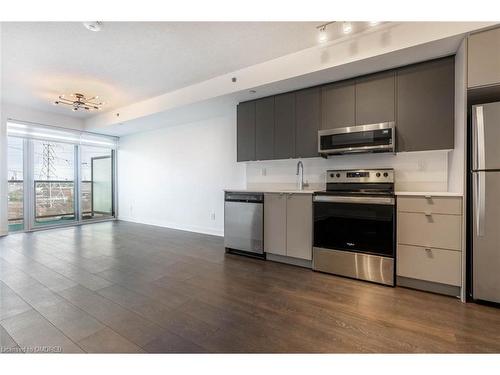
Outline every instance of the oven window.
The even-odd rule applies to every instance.
[[[388,205],[348,203],[314,202],[314,246],[318,247],[366,253],[394,257],[394,206]]]

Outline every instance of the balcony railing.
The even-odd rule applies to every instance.
[[[9,224],[18,224],[22,223],[23,219],[23,180],[8,180],[8,218]]]
[[[75,186],[74,181],[62,180],[34,180],[35,212],[35,222],[41,224],[58,221],[75,219],[75,213],[74,196]],[[8,216],[9,224],[19,224],[23,222],[23,200],[24,184],[22,180],[8,180]],[[84,180],[81,184],[81,201],[82,217],[85,219],[92,218],[97,214],[92,209],[92,181]]]

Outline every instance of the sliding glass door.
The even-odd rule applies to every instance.
[[[18,231],[24,229],[24,146],[25,142],[22,138],[8,137],[8,151],[7,155],[8,159],[8,225],[9,231]]]
[[[117,139],[110,137],[41,126],[8,123],[8,185],[9,189],[8,204],[9,231],[31,230],[85,222],[111,219],[115,217],[115,150]]]
[[[113,202],[114,188],[113,178],[114,172],[113,163],[114,155],[113,150],[103,148],[87,146],[82,146],[80,155],[81,173],[81,198],[82,220],[88,220],[113,217],[114,213],[114,206]]]
[[[75,191],[75,160],[76,146],[71,144],[48,141],[33,140],[33,172],[34,178],[33,182],[34,192],[34,226],[39,226],[65,224],[74,222],[76,218]]]

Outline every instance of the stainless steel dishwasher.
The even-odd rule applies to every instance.
[[[224,220],[224,244],[226,251],[239,253],[252,256],[265,257],[263,242],[263,211],[264,197],[263,193],[228,192],[225,193]]]

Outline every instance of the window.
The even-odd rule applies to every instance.
[[[23,157],[24,153],[24,141],[22,138],[8,137],[8,177],[8,219],[9,231],[18,231],[24,229],[24,161]]]
[[[113,218],[115,214],[114,192],[115,188],[115,151],[118,138],[27,123],[9,122],[7,127],[8,131],[9,203],[9,231],[36,229],[42,227],[64,225],[87,221]]]

